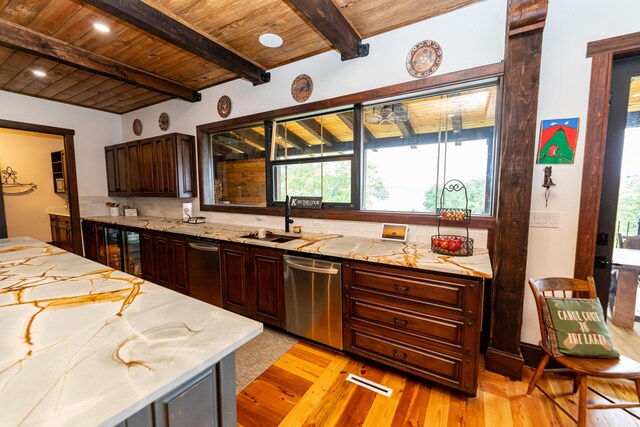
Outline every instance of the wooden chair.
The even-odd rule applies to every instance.
[[[588,376],[606,379],[628,379],[635,382],[636,393],[640,402],[640,364],[634,360],[624,356],[614,359],[575,357],[564,356],[560,357],[554,357],[549,346],[549,336],[543,318],[541,304],[545,303],[543,299],[549,296],[565,298],[596,298],[595,284],[592,277],[588,277],[586,281],[569,278],[546,278],[537,280],[529,279],[529,284],[535,298],[542,340],[539,345],[545,353],[537,367],[527,391],[527,396],[531,394],[536,387],[568,416],[581,427],[586,426],[587,409],[623,409],[633,416],[640,419],[637,415],[626,409],[640,407],[640,403],[616,403],[606,396],[595,390],[590,389],[611,403],[587,405]],[[577,419],[565,408],[556,401],[554,396],[549,393],[537,384],[551,358],[566,368],[562,370],[574,373],[573,393],[579,392],[578,399],[578,415]]]

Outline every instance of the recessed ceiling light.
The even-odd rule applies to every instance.
[[[94,23],[93,26],[96,30],[103,33],[107,33],[110,32],[110,28],[106,25],[101,23]]]
[[[44,71],[40,70],[32,70],[32,72],[35,76],[40,77],[46,77],[47,74]]]
[[[275,34],[269,33],[264,33],[266,34],[262,34],[259,38],[260,43],[267,47],[269,47],[273,48],[281,46],[283,43],[283,39],[279,36]]]

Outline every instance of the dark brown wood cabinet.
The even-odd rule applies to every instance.
[[[60,248],[72,252],[73,250],[73,241],[71,231],[71,226],[70,217],[67,216],[50,214],[50,224],[52,240],[51,243]]]
[[[223,308],[254,319],[282,328],[286,326],[284,299],[284,285],[282,251],[273,249],[252,247],[239,244],[225,243],[221,247]]]
[[[129,166],[127,144],[118,144],[109,147],[105,147],[105,156],[107,175],[108,192],[109,196],[129,196]]]
[[[127,156],[127,167],[129,175],[129,196],[138,196],[142,195],[142,172],[140,152],[141,150],[139,142],[131,142],[126,144]]]
[[[344,264],[344,346],[345,350],[386,364],[473,395],[476,394],[478,373],[483,287],[483,279],[417,271],[358,262],[349,261]]]
[[[55,193],[67,193],[66,162],[66,158],[65,153],[62,149],[62,151],[55,151],[50,154],[51,160],[52,169],[53,187]]]
[[[197,197],[195,155],[195,145],[193,136],[173,133],[152,138],[105,147],[105,157],[107,173],[108,192],[109,196],[151,196],[162,197],[190,198]]]
[[[141,230],[140,235],[142,258],[142,278],[157,284],[188,295],[187,241],[185,237],[175,234],[145,230]]]
[[[106,265],[106,248],[104,242],[104,232],[103,225],[104,224],[86,220],[82,220],[82,232],[84,248],[84,256],[89,259]]]

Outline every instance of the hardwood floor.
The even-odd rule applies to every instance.
[[[495,426],[503,427],[537,426],[572,426],[576,425],[537,390],[530,397],[525,394],[533,370],[526,368],[524,381],[512,381],[502,376],[481,369],[478,394],[475,398],[405,375],[401,372],[385,368],[372,362],[338,353],[306,342],[299,342],[237,396],[238,424],[244,427],[297,426],[359,426],[370,427],[401,426]],[[640,426],[640,421],[621,410],[590,411],[588,426]],[[571,393],[572,380],[546,373],[542,380],[547,389],[561,394],[570,411],[577,414],[577,396]],[[635,401],[635,389],[631,381],[605,382],[594,382],[590,384],[598,390],[621,399]],[[391,388],[393,392],[389,398],[344,380],[349,372]],[[621,351],[632,349],[637,353],[638,330],[612,330]],[[590,400],[601,401],[600,397],[591,392]]]

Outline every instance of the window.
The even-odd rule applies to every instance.
[[[354,206],[353,182],[354,152],[353,109],[334,113],[276,123],[274,137],[271,146],[271,159],[273,190],[273,201],[283,202],[287,196],[323,196],[323,203],[336,206]]]
[[[434,212],[440,204],[440,193],[445,182],[454,178],[461,180],[467,187],[470,208],[474,214],[490,214],[492,201],[494,135],[496,94],[496,85],[492,86],[403,101],[368,106],[364,108],[364,190],[362,210],[409,212]],[[456,200],[446,200],[448,206],[464,206],[463,193],[455,193]]]
[[[457,178],[467,186],[470,210],[476,215],[491,215],[493,206],[496,120],[498,83],[495,79],[436,90],[408,97],[355,105],[344,109],[291,118],[281,119],[266,113],[259,116],[267,121],[242,125],[230,129],[212,126],[201,135],[200,147],[203,205],[240,206],[221,210],[254,213],[245,207],[272,207],[283,204],[287,195],[323,197],[323,208],[362,211],[362,213],[331,213],[335,218],[365,218],[375,211],[378,219],[388,213],[414,213],[435,212],[441,203],[440,197],[444,183]],[[448,193],[443,207],[464,207],[463,193]]]
[[[205,151],[210,165],[213,178],[207,182],[209,186],[207,194],[213,194],[213,204],[220,205],[237,205],[266,206],[266,197],[265,128],[263,124],[215,133],[208,134],[208,144]]]

